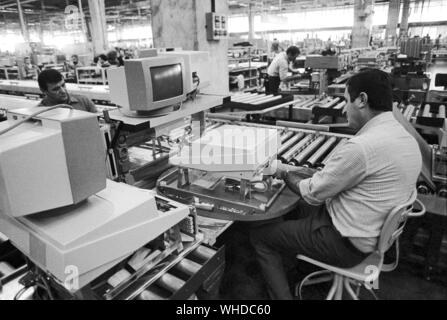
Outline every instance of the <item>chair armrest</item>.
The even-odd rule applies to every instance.
[[[421,217],[421,216],[425,215],[426,211],[426,209],[424,205],[421,201],[417,199],[414,204],[416,204],[417,204],[419,211],[410,211],[408,214],[408,217],[413,218]],[[413,206],[413,210],[414,210],[414,205]]]

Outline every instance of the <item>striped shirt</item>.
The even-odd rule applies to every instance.
[[[422,168],[422,158],[417,142],[398,122],[394,117],[392,112],[387,112],[377,116],[368,122],[355,137],[341,147],[333,156],[322,171],[317,173],[310,179],[301,181],[300,190],[305,201],[312,205],[321,205],[325,203],[334,225],[343,236],[350,239],[354,246],[364,253],[370,253],[377,249],[378,239],[386,219],[394,208],[408,201],[415,190],[417,181]]]
[[[268,69],[268,75],[272,77],[279,77],[281,81],[288,77],[289,67],[289,62],[288,57],[286,52],[282,52],[278,54],[277,54]]]

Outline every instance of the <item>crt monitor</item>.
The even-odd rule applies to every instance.
[[[109,82],[112,101],[118,105],[130,111],[139,113],[150,112],[179,104],[185,100],[188,93],[188,88],[190,88],[192,79],[188,76],[184,58],[173,56],[161,56],[125,61],[125,68],[109,69]]]

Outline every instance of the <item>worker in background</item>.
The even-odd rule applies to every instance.
[[[111,66],[115,66],[119,67],[124,65],[124,63],[120,58],[119,60],[119,56],[117,52],[118,51],[113,50],[108,52],[107,57],[108,62]]]
[[[299,48],[295,46],[290,46],[286,52],[282,52],[276,56],[271,64],[268,69],[268,81],[266,84],[266,93],[271,94],[278,94],[281,84],[286,84],[294,79],[294,77],[289,77],[288,75],[290,63],[292,65],[300,54]]]
[[[96,106],[87,98],[83,96],[69,94],[66,88],[65,80],[59,71],[53,69],[49,69],[44,71],[39,75],[38,80],[39,88],[45,96],[44,98],[38,106],[43,107],[52,107],[61,104],[71,105],[74,109],[93,113],[97,113]]]
[[[333,56],[337,54],[337,52],[332,48],[332,44],[331,43],[327,43],[325,48],[326,49],[321,52],[322,56]]]
[[[275,38],[272,43],[270,53],[270,58],[273,60],[279,54],[284,51],[280,45],[280,42]]]
[[[82,65],[79,60],[79,56],[77,55],[72,55],[71,58],[71,62],[67,65],[69,73],[70,72],[71,72],[75,73],[76,69],[80,67],[82,67]]]
[[[377,250],[378,240],[387,217],[396,207],[410,201],[416,189],[416,184],[422,168],[422,159],[420,150],[416,141],[393,116],[393,94],[389,76],[383,71],[370,69],[359,73],[349,80],[345,96],[347,102],[346,111],[350,126],[355,130],[359,130],[357,135],[338,149],[322,171],[308,172],[303,169],[298,172],[289,172],[285,165],[274,163],[271,167],[277,166],[276,177],[285,181],[289,188],[304,200],[304,205],[300,206],[300,217],[296,220],[283,221],[261,226],[252,230],[251,238],[272,299],[292,299],[284,265],[287,257],[296,262],[296,255],[301,254],[333,266],[343,268],[351,268],[363,262],[369,255]]]
[[[435,42],[435,46],[438,51],[440,49],[440,45],[442,36],[441,34],[436,38]]]
[[[100,54],[102,55],[97,56],[96,66],[99,67],[103,68],[107,68],[111,66],[109,62],[108,61],[107,56],[104,54]]]
[[[36,65],[32,64],[30,57],[26,57],[24,58],[23,75],[25,80],[32,80],[37,78],[38,73],[39,69]]]
[[[77,83],[77,74],[76,70],[81,67],[82,67],[82,65],[79,60],[79,56],[75,54],[71,56],[71,61],[67,63],[67,67],[68,75],[69,79],[74,82]]]

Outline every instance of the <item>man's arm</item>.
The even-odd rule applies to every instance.
[[[299,168],[300,171],[291,171],[282,166],[278,170],[278,178],[284,180],[289,188],[311,205],[321,205],[327,200],[333,198],[338,194],[353,187],[359,183],[366,177],[368,170],[366,162],[366,157],[360,145],[354,143],[348,142],[336,152],[323,170],[312,174],[312,169]]]
[[[280,164],[278,160],[278,163],[276,164],[277,170],[276,176],[280,179],[283,180],[290,189],[299,196],[301,197],[301,193],[299,185],[302,180],[307,179],[313,176],[317,171],[313,169],[301,167],[295,167],[287,165]]]
[[[312,177],[314,174],[299,172],[289,172],[284,179],[285,182],[288,187],[295,193],[300,197],[302,197],[300,186],[301,181]]]
[[[87,97],[83,97],[83,103],[85,106],[87,112],[94,113],[98,113],[98,111],[95,104],[88,98]]]
[[[290,77],[288,77],[289,67],[288,63],[284,59],[279,62],[279,76],[281,81],[284,82],[288,82]]]

